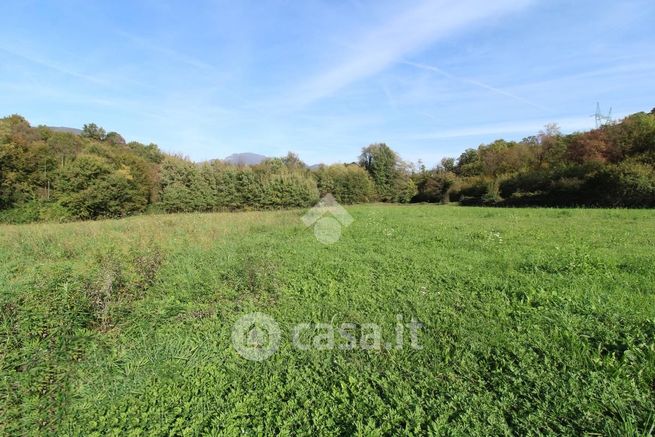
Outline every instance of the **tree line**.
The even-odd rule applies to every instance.
[[[419,191],[413,201],[441,202],[458,201],[464,205],[521,206],[655,207],[655,108],[649,113],[642,112],[630,115],[618,122],[609,123],[589,131],[563,135],[555,124],[548,125],[536,135],[517,141],[498,140],[463,152],[457,159],[445,158],[433,169],[419,168],[414,177]]]
[[[516,206],[576,206],[655,207],[655,112],[648,113],[638,113],[590,131],[562,135],[556,125],[549,125],[536,135],[517,141],[499,140],[464,151],[458,158],[445,158],[431,170],[420,163],[407,163],[386,144],[373,144],[362,149],[358,162],[318,166],[311,169],[293,153],[252,166],[234,165],[218,160],[196,163],[186,158],[162,152],[156,145],[128,142],[117,132],[108,132],[94,124],[85,125],[81,133],[62,132],[43,126],[32,127],[22,116],[14,115],[0,119],[0,221],[10,222],[51,221],[121,217],[147,211],[180,212],[309,207],[329,192],[341,203],[386,202],[421,202],[444,203],[456,201],[463,205]]]

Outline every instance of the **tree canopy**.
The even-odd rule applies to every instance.
[[[467,149],[456,158],[446,157],[434,168],[428,170],[420,161],[418,166],[409,165],[384,142],[362,148],[358,163],[326,165],[311,169],[293,153],[252,166],[234,165],[217,160],[197,164],[183,157],[163,153],[156,145],[128,142],[117,132],[109,132],[93,123],[85,124],[80,135],[56,131],[43,126],[33,127],[22,116],[14,115],[0,119],[0,221],[20,222],[46,220],[90,219],[102,217],[119,217],[143,212],[149,209],[173,212],[261,209],[313,206],[321,196],[331,193],[340,203],[383,202],[459,202],[464,205],[518,206],[522,205],[655,207],[655,109],[649,113],[641,112],[592,130],[563,135],[556,124],[550,124],[535,135],[519,141],[498,140]]]

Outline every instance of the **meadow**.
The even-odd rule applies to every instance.
[[[354,220],[335,245],[322,245],[300,219],[305,210],[139,216],[126,219],[62,224],[0,225],[0,435],[405,435],[498,435],[552,433],[567,435],[650,434],[655,422],[655,210],[498,209],[449,206],[369,204],[347,207]],[[301,350],[293,347],[289,333],[297,323],[374,323],[392,333],[398,316],[421,321],[420,348]],[[278,351],[261,362],[245,360],[231,344],[231,328],[240,317],[255,310],[275,318],[283,333]]]

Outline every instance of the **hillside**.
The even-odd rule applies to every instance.
[[[48,126],[46,127],[54,132],[56,132],[71,133],[76,135],[80,135],[83,131],[81,129],[66,127],[62,127]]]
[[[225,158],[224,162],[235,165],[256,165],[260,164],[269,158],[265,156],[253,153],[240,153],[236,154],[233,154]]]

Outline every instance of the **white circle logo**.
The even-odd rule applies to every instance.
[[[277,351],[281,337],[281,332],[277,323],[272,317],[266,314],[258,312],[254,312],[245,315],[239,318],[232,328],[232,333],[231,338],[233,346],[239,355],[248,360],[255,361],[262,361],[268,358]]]

